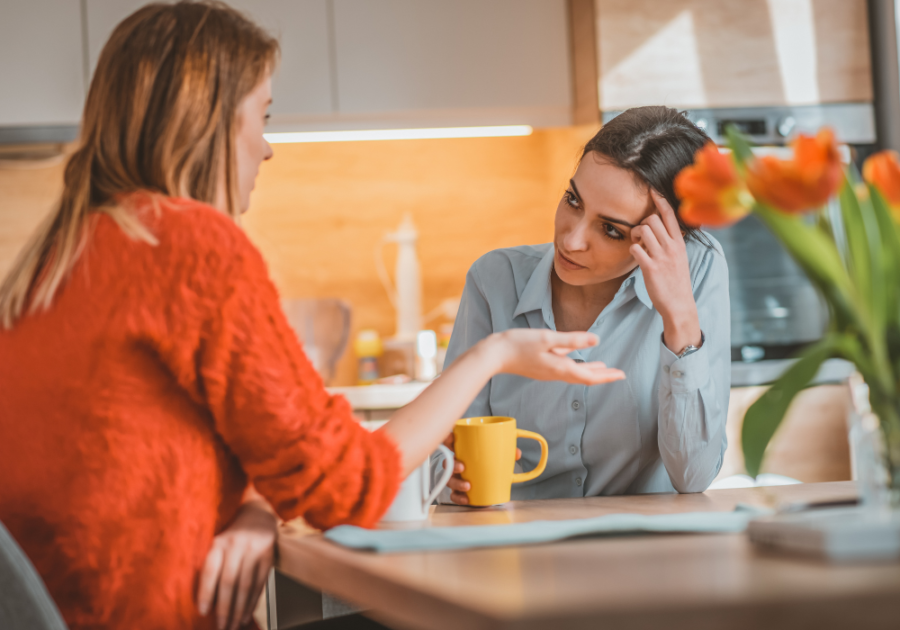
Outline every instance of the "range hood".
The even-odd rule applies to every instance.
[[[78,137],[79,128],[75,125],[58,125],[54,126],[10,126],[0,127],[0,145],[48,144],[63,144],[75,141]]]

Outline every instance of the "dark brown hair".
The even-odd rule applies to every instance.
[[[234,141],[237,106],[275,66],[279,49],[276,41],[243,15],[220,2],[183,2],[172,4],[150,4],[133,13],[116,27],[100,55],[84,108],[80,144],[66,164],[62,196],[56,208],[34,234],[0,287],[0,327],[10,328],[28,307],[31,311],[49,307],[57,291],[76,262],[87,238],[85,228],[92,213],[105,212],[130,236],[154,244],[155,239],[130,210],[119,205],[117,196],[141,189],[162,195],[186,197],[213,204],[222,178],[227,214],[236,218],[239,213]]]
[[[629,172],[638,180],[663,195],[675,211],[679,224],[687,237],[709,245],[707,239],[697,230],[685,224],[679,216],[679,201],[674,192],[674,179],[682,169],[693,163],[694,154],[711,139],[687,118],[684,113],[664,106],[646,106],[628,109],[606,123],[584,148],[581,159],[593,151],[617,167]]]

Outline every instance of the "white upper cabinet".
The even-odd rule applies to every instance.
[[[89,72],[92,77],[101,51],[114,29],[122,20],[142,6],[148,4],[147,0],[86,0],[86,24],[85,31],[87,38],[86,45],[89,64]]]
[[[281,61],[273,81],[273,104],[270,110],[274,124],[289,123],[297,118],[329,114],[333,111],[332,74],[329,52],[328,0],[231,0],[228,4],[243,12],[277,38],[281,47]],[[88,50],[91,72],[95,67],[102,48],[117,24],[138,8],[146,4],[146,0],[87,0]]]
[[[270,125],[286,123],[298,117],[324,115],[330,114],[334,109],[332,80],[334,69],[331,62],[328,0],[233,0],[228,4],[244,12],[279,40],[281,51],[281,58],[273,80],[273,103],[269,111],[273,117]]]
[[[334,0],[334,13],[338,110],[343,117],[404,119],[443,124],[469,123],[478,124],[527,123],[541,126],[564,125],[571,123],[571,85],[566,0]]]
[[[84,76],[80,4],[75,1],[44,0],[12,1],[0,2],[0,126],[37,126],[78,125],[84,100]]]
[[[511,124],[553,126],[570,124],[572,103],[566,0],[229,0],[229,4],[242,11],[279,39],[282,56],[273,80],[272,131],[323,129]],[[70,125],[73,134],[81,113],[89,78],[114,27],[148,0],[23,0],[0,5],[0,131],[13,126]]]

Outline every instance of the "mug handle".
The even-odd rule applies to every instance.
[[[446,486],[453,474],[454,462],[454,453],[450,449],[443,445],[436,447],[444,454],[447,465],[440,479],[433,489],[431,493],[426,499],[425,504],[426,508],[434,502],[439,494]]]
[[[547,463],[549,450],[547,442],[544,437],[537,433],[525,430],[517,429],[516,434],[518,438],[523,438],[537,440],[541,446],[541,457],[536,467],[531,471],[523,473],[514,473],[512,479],[512,483],[520,483],[534,479],[544,472]]]

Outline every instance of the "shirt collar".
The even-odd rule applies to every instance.
[[[633,280],[633,289],[639,301],[645,305],[648,309],[653,309],[654,307],[647,291],[641,267],[637,267],[629,278],[629,280]]]
[[[550,276],[556,248],[551,244],[531,275],[520,297],[513,318],[528,312],[542,309],[545,303],[549,302],[551,294]]]
[[[545,312],[550,311],[552,318],[550,273],[553,266],[555,247],[551,244],[529,279],[520,297],[516,308],[513,317],[533,311],[540,310]],[[652,310],[653,306],[646,288],[641,268],[637,266],[624,282],[616,295],[623,294],[626,299],[630,297],[629,292],[636,296],[640,302]]]

